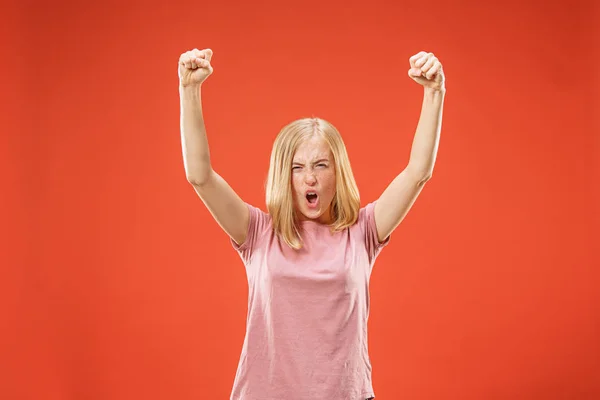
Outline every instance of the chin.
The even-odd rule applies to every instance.
[[[316,209],[314,210],[309,209],[307,210],[299,210],[299,214],[301,215],[301,219],[306,220],[311,220],[317,222],[323,222],[320,220],[327,219],[327,210]]]
[[[328,213],[331,205],[330,201],[326,208],[321,204],[316,208],[310,208],[305,204],[295,204],[295,211],[297,216],[299,220],[309,220],[317,222],[323,222],[320,220],[329,220]]]

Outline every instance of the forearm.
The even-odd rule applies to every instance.
[[[421,112],[415,135],[413,141],[410,155],[409,168],[424,179],[428,179],[432,175],[438,149],[441,131],[443,109],[443,105],[445,96],[445,89],[439,91],[437,90],[425,89]]]
[[[201,96],[201,85],[191,85],[185,87],[179,86],[180,102],[180,125],[183,159],[186,176],[189,182],[199,184],[203,182],[211,171],[211,166],[209,149],[202,109]]]

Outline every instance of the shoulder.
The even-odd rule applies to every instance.
[[[256,247],[260,246],[265,233],[272,231],[272,218],[270,214],[251,204],[244,202],[249,212],[249,218],[246,237],[245,241],[241,244],[237,244],[235,241],[231,240],[231,244],[238,252],[251,253]]]
[[[250,204],[246,203],[246,205],[249,211],[249,224],[248,229],[252,231],[252,233],[259,236],[262,232],[267,231],[272,228],[272,216],[268,213],[264,211],[260,208]]]
[[[372,201],[359,210],[359,216],[357,221],[357,225],[359,228],[361,233],[371,260],[375,259],[383,247],[384,247],[390,242],[390,235],[381,242],[378,240],[377,228],[374,215],[374,211],[377,201]]]
[[[251,204],[247,203],[245,203],[251,214],[256,218],[260,220],[271,220],[271,215],[260,208]]]
[[[359,209],[358,217],[356,223],[356,224],[360,226],[364,226],[373,222],[374,220],[374,211],[376,200],[367,204]]]

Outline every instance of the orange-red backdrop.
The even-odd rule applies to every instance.
[[[179,53],[195,47],[214,49],[214,73],[203,88],[205,114],[214,167],[245,200],[264,209],[264,184],[272,142],[279,129],[294,118],[316,115],[333,122],[343,133],[364,203],[374,200],[406,165],[422,99],[422,89],[407,76],[408,58],[420,50],[433,51],[445,66],[447,90],[441,143],[434,176],[376,263],[371,283],[370,347],[376,396],[380,399],[599,399],[600,337],[597,216],[599,167],[598,102],[598,11],[590,2],[526,2],[484,5],[479,2],[306,2],[294,5],[278,1],[248,2],[38,3],[31,1],[4,5],[2,84],[8,99],[1,145],[3,231],[2,235],[2,399],[228,399],[238,361],[245,328],[247,284],[241,261],[186,180],[181,157],[177,70]]]

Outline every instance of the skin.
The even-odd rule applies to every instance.
[[[299,220],[309,220],[324,224],[332,223],[331,207],[336,191],[335,165],[333,155],[327,143],[321,137],[315,136],[300,144],[294,155],[292,167],[292,188],[294,199],[294,206]],[[319,204],[317,208],[309,208],[307,204],[306,193],[308,189],[317,191],[319,198]]]
[[[186,177],[224,231],[239,245],[245,241],[249,218],[249,212],[244,202],[222,177],[212,169],[201,105],[201,87],[203,82],[214,71],[211,65],[212,49],[194,49],[181,55],[179,63],[182,144]],[[374,217],[380,242],[387,237],[401,222],[409,211],[432,174],[437,154],[440,137],[445,90],[445,75],[441,64],[435,54],[422,51],[410,57],[408,76],[424,88],[421,113],[412,145],[409,163],[394,179],[377,200],[374,211]],[[321,143],[317,143],[315,148],[305,144],[298,154],[299,162],[306,163],[293,171],[294,200],[298,217],[325,223],[331,223],[330,208],[335,186],[335,174],[332,154]],[[305,190],[313,186],[320,194],[321,205],[316,211],[306,207]],[[327,153],[328,164],[317,166],[311,160],[317,159],[312,154],[319,151]],[[316,143],[310,140],[306,143]]]

